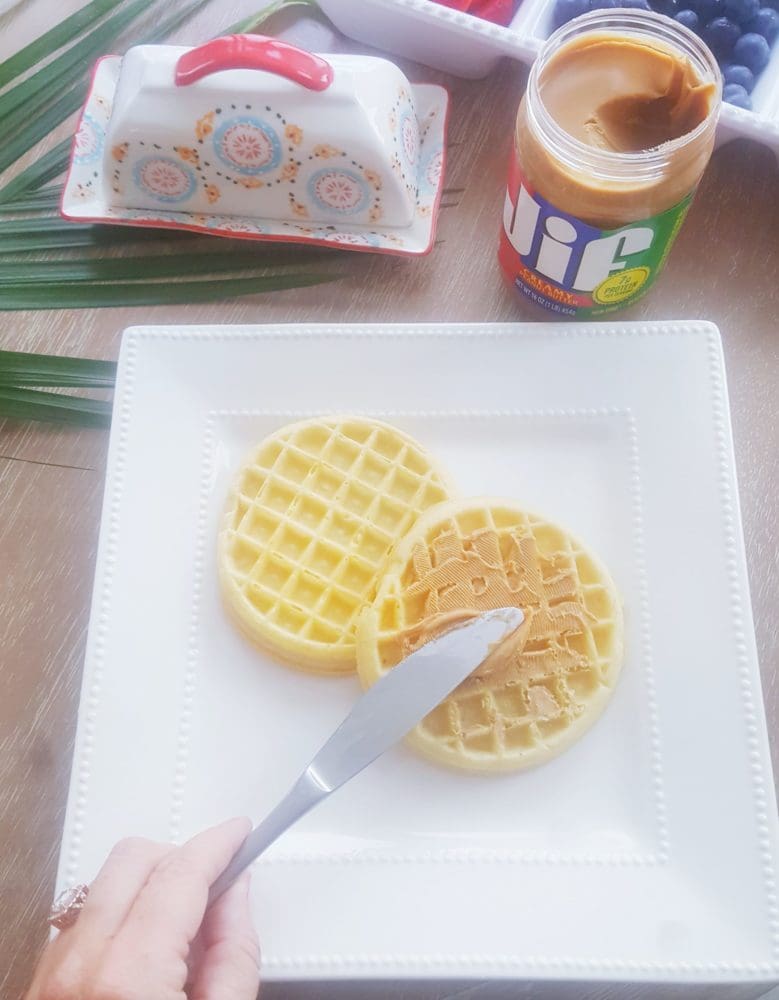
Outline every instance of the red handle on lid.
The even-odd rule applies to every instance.
[[[276,39],[257,35],[233,35],[217,38],[189,51],[180,57],[176,65],[175,82],[177,86],[189,85],[204,77],[217,72],[230,69],[256,69],[276,73],[312,90],[323,91],[333,82],[333,71],[331,65],[319,56]]]

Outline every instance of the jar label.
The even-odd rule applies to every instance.
[[[633,303],[647,291],[662,267],[689,207],[694,192],[663,213],[610,230],[598,229],[559,209],[532,188],[522,174],[514,157],[505,200],[499,257],[502,267],[518,290],[538,304],[559,315],[582,318],[602,315]]]

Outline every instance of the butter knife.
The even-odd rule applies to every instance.
[[[382,677],[358,699],[348,715],[316,755],[285,796],[260,824],[254,828],[210,890],[209,904],[215,901],[256,858],[287,829],[315,806],[361,771],[397,742],[442,701],[484,661],[492,649],[520,627],[525,617],[520,609],[511,607],[491,610],[449,630],[417,649]]]

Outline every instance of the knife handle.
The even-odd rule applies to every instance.
[[[329,794],[330,789],[317,780],[315,772],[309,767],[297,780],[290,790],[265,819],[252,830],[222,873],[211,886],[208,899],[209,906],[217,900],[252,862],[258,857],[290,826],[309,811],[323,798]]]

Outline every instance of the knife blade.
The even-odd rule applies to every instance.
[[[384,675],[356,701],[351,711],[323,746],[283,799],[260,824],[253,829],[227,867],[211,887],[209,905],[216,900],[257,857],[290,826],[317,804],[356,775],[396,743],[441,702],[485,660],[492,648],[518,629],[525,617],[519,608],[510,607],[491,610],[454,627],[420,647]]]

